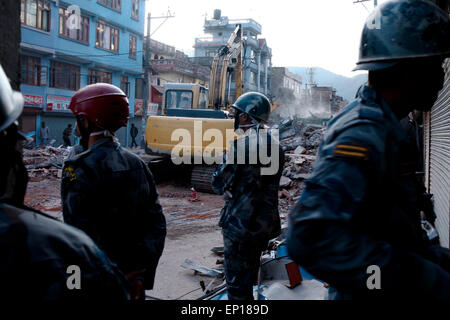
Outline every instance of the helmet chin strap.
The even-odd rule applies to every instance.
[[[260,123],[252,117],[250,116],[249,116],[251,120],[252,123],[249,124],[239,125],[239,128],[252,128],[260,125]]]
[[[90,134],[90,137],[98,136],[103,135],[106,137],[115,137],[114,133],[112,133],[112,132],[108,130],[103,130],[105,131],[101,131],[95,132]]]

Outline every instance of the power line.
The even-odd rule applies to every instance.
[[[357,0],[352,3],[356,4],[361,3],[366,9],[368,8],[364,5],[365,2],[372,1],[372,0]],[[378,0],[373,0],[374,3],[374,8],[377,7],[378,3]]]

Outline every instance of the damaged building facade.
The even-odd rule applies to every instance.
[[[312,85],[303,91],[302,100],[302,105],[307,106],[307,110],[310,116],[317,118],[330,118],[334,115],[338,113],[343,107],[349,103],[341,97],[337,95],[335,88],[328,86],[322,86]]]
[[[62,133],[69,123],[73,124],[76,120],[68,108],[71,98],[78,89],[90,84],[101,82],[111,83],[119,87],[127,94],[130,104],[130,120],[127,128],[120,129],[116,134],[123,145],[128,145],[129,127],[131,123],[140,124],[139,118],[142,113],[143,92],[141,83],[144,28],[145,0],[120,1],[94,0],[55,1],[43,0],[21,0],[21,32],[22,40],[20,48],[21,72],[22,76],[20,88],[25,98],[25,109],[21,118],[23,131],[31,136],[40,130],[41,122],[45,122],[50,131],[50,141],[55,140],[54,147],[63,144]],[[36,134],[36,144],[40,143],[39,134]]]
[[[305,85],[303,89],[303,80],[300,75],[290,72],[288,68],[284,67],[273,67],[273,99],[277,108],[274,112],[274,117],[278,119],[308,118],[329,119],[342,110],[349,102],[338,95],[335,88],[328,86],[319,86],[314,83]],[[326,120],[324,123],[317,124],[325,124]]]
[[[262,26],[252,19],[230,19],[226,16],[222,16],[220,10],[215,10],[213,19],[204,21],[204,32],[210,36],[195,39],[195,61],[206,66],[211,67],[214,56],[218,53],[219,49],[226,43],[238,24],[242,26],[244,39],[243,72],[243,92],[254,91],[263,93],[270,97],[272,96],[272,51],[269,47],[265,39],[258,38],[262,32]],[[234,76],[230,76],[229,93],[229,101],[235,101],[236,89]]]
[[[285,67],[273,67],[273,83],[272,87],[273,101],[275,102],[277,109],[275,112],[280,118],[292,118],[300,115],[301,111],[301,104],[300,106],[302,91],[302,76],[292,73]]]

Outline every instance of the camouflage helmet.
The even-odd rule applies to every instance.
[[[378,70],[390,67],[408,59],[435,57],[441,56],[446,57],[450,56],[450,24],[449,15],[434,4],[426,0],[391,0],[380,5],[370,14],[363,29],[361,40],[359,58],[355,70]]]
[[[263,94],[256,92],[247,92],[239,97],[236,102],[230,106],[242,112],[247,114],[251,117],[259,121],[267,121],[269,117],[271,110],[271,105],[269,99]]]

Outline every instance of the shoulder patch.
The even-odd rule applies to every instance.
[[[63,176],[63,179],[67,178],[68,180],[72,182],[77,180],[77,176],[76,176],[74,168],[71,166],[66,166],[63,171],[62,178]]]
[[[333,152],[333,156],[344,158],[367,160],[369,157],[369,148],[368,148],[364,146],[353,143],[338,143],[335,148]]]

